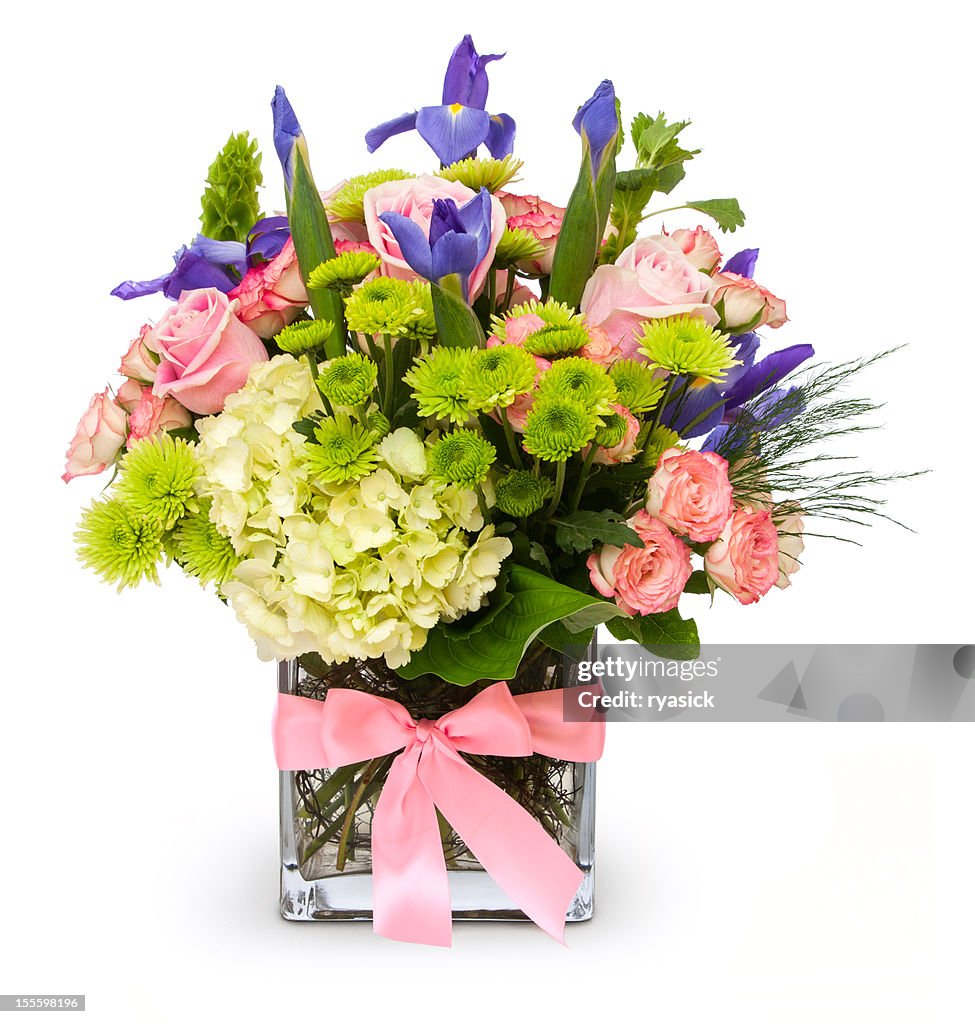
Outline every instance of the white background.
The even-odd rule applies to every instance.
[[[526,926],[458,926],[452,952],[376,940],[367,926],[288,925],[277,918],[276,777],[267,733],[275,681],[227,610],[179,575],[122,598],[76,567],[70,532],[100,482],[60,483],[62,453],[91,392],[102,389],[139,324],[163,311],[163,299],[124,304],[107,294],[119,280],[162,273],[176,247],[193,236],[205,167],[231,130],[255,130],[264,146],[268,210],[282,202],[268,104],[276,81],[285,85],[305,128],[319,185],[380,165],[428,166],[432,158],[416,137],[398,137],[372,158],[361,143],[366,128],[416,105],[437,103],[448,51],[468,29],[482,51],[509,51],[491,70],[490,109],[515,115],[527,190],[564,204],[577,168],[578,144],[568,122],[601,77],[613,77],[627,117],[642,109],[695,120],[686,138],[705,151],[690,167],[683,198],[738,195],[749,220],[725,247],[761,246],[758,278],[787,300],[792,321],[770,341],[814,343],[821,357],[837,361],[909,341],[910,347],[860,381],[861,391],[886,399],[885,429],[857,443],[872,468],[931,468],[931,476],[890,489],[890,511],[917,533],[882,524],[861,536],[865,547],[813,542],[793,589],[743,609],[724,599],[699,618],[706,639],[972,643],[972,393],[969,15],[953,3],[778,3],[449,5],[197,3],[19,5],[5,15],[4,104],[3,586],[6,666],[0,707],[0,992],[85,992],[94,1021],[385,1019],[605,1019],[822,1021],[971,1019],[972,726],[633,725],[611,727],[599,788],[597,918],[568,932],[569,951]],[[667,227],[698,223],[677,213]]]

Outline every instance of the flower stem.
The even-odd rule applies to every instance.
[[[513,429],[508,418],[506,409],[502,407],[498,410],[515,469],[523,469],[523,464],[514,435]]]
[[[356,812],[373,778],[383,762],[389,757],[385,756],[372,759],[365,768],[356,789],[347,803],[347,808],[336,851],[336,870],[344,871],[347,855],[348,840],[355,820]]]
[[[513,268],[509,268],[507,274],[507,278],[502,309],[502,313],[507,313],[511,305],[513,294],[517,279]]]
[[[384,359],[385,385],[383,400],[383,412],[387,419],[391,418],[395,384],[394,379],[392,345],[391,335],[383,333]]]
[[[489,271],[488,280],[488,314],[489,316],[496,311],[497,290],[497,271],[493,269]]]
[[[566,467],[566,461],[559,461],[557,464],[554,494],[544,514],[544,518],[549,519],[556,511],[561,498],[565,483]]]
[[[313,381],[318,392],[326,412],[330,416],[334,415],[333,410],[328,399],[319,387],[317,382],[318,376],[318,364],[313,352],[309,351],[305,353],[305,358],[311,372]]]
[[[676,378],[672,373],[668,379],[667,387],[663,396],[655,411],[651,427],[651,432],[658,426],[666,406],[669,401],[675,384]]]
[[[579,478],[573,493],[570,504],[570,513],[577,511],[585,486],[590,474],[593,461],[599,446],[592,442],[582,465]]]

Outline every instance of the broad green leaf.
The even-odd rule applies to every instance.
[[[573,651],[578,651],[587,647],[593,638],[594,630],[588,629],[573,633],[569,632],[561,621],[548,625],[539,635],[539,639],[552,649],[564,654]]]
[[[736,199],[732,198],[686,202],[686,207],[703,213],[714,219],[721,231],[733,233],[738,227],[744,226],[745,216]]]
[[[432,304],[437,327],[440,344],[446,347],[470,348],[483,347],[485,343],[484,331],[475,313],[461,297],[433,283],[431,287]]]
[[[288,197],[288,218],[302,279],[306,282],[311,271],[335,255],[334,245],[323,202],[314,182],[302,147],[298,146],[295,151],[294,172],[291,192]],[[327,320],[336,325],[325,343],[326,358],[334,358],[345,353],[345,322],[341,297],[330,289],[311,288],[306,286],[310,304],[316,318]]]
[[[511,600],[481,627],[468,635],[462,635],[451,625],[440,624],[430,631],[425,646],[414,654],[408,664],[397,670],[401,678],[414,679],[425,674],[432,674],[454,684],[466,686],[483,679],[504,680],[513,678],[530,643],[550,624],[561,621],[569,633],[577,633],[594,629],[596,625],[623,614],[614,604],[562,585],[542,574],[514,563],[510,569],[508,585]]]
[[[576,512],[566,517],[551,520],[556,527],[556,544],[564,550],[578,553],[590,551],[600,542],[617,546],[629,545],[639,548],[644,547],[644,543],[638,534],[624,522],[619,514],[608,510],[603,512],[583,511]]]
[[[607,627],[618,640],[634,640],[649,652],[662,657],[680,660],[692,660],[700,655],[700,643],[696,622],[692,619],[683,619],[676,608],[660,614],[613,619],[607,622]]]

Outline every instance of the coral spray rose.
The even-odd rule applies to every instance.
[[[117,393],[117,402],[129,413],[127,448],[131,448],[139,441],[162,432],[191,426],[193,421],[191,413],[174,398],[170,397],[162,398],[154,394],[151,387],[145,386],[133,379],[128,379]]]
[[[271,338],[296,319],[308,303],[308,296],[302,280],[293,241],[290,236],[279,253],[268,263],[250,268],[240,282],[228,295],[229,300],[238,302],[237,317],[263,338]]]
[[[268,359],[267,352],[259,336],[236,316],[237,303],[214,287],[183,293],[178,304],[167,311],[153,332],[161,360],[152,389],[158,397],[174,396],[186,408],[198,414],[210,414],[222,411],[227,396],[243,387],[251,367]]]
[[[718,538],[705,554],[705,569],[715,583],[745,605],[755,603],[775,585],[780,576],[779,555],[779,538],[769,510],[742,506],[734,511]]]
[[[679,535],[688,536],[693,542],[706,542],[716,539],[733,511],[732,489],[728,476],[728,462],[716,453],[685,450],[674,447],[663,452],[648,485],[646,508],[650,515],[666,524]]]
[[[517,195],[500,192],[496,194],[500,200],[507,216],[507,227],[513,230],[523,230],[530,234],[545,247],[542,255],[535,259],[518,264],[523,273],[543,276],[551,273],[554,254],[566,209],[554,205],[534,195]]]
[[[692,230],[686,229],[678,229],[670,233],[669,237],[680,246],[685,256],[692,265],[702,272],[710,275],[722,260],[722,255],[716,240],[706,229],[700,226]]]
[[[127,425],[126,411],[115,400],[107,389],[92,397],[88,408],[79,423],[66,453],[66,466],[62,478],[66,483],[78,476],[96,475],[104,471],[115,459],[125,442]]]

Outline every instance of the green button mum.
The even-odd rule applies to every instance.
[[[584,404],[576,399],[549,394],[536,400],[526,418],[523,445],[526,451],[546,461],[564,462],[588,444],[594,437],[597,427],[597,419]]]
[[[515,470],[496,482],[495,489],[497,507],[506,514],[517,517],[528,516],[540,510],[553,492],[553,486],[550,478],[537,476],[531,472],[523,470]]]
[[[537,371],[535,360],[526,350],[515,346],[501,345],[474,351],[462,380],[462,385],[467,395],[471,410],[486,412],[510,406],[519,395],[527,393],[533,388]]]
[[[741,362],[734,358],[729,337],[718,332],[699,317],[678,316],[649,321],[643,325],[641,351],[653,365],[679,375],[693,377],[717,383],[724,379],[726,371]]]
[[[431,476],[435,479],[473,489],[484,480],[496,456],[496,449],[480,435],[470,430],[462,429],[451,432],[432,445],[428,454],[428,466]]]
[[[163,558],[163,527],[158,518],[148,517],[135,512],[124,501],[114,498],[95,502],[85,511],[75,536],[80,561],[108,582],[118,584],[118,589],[137,586],[144,578],[158,583],[157,563]]]

